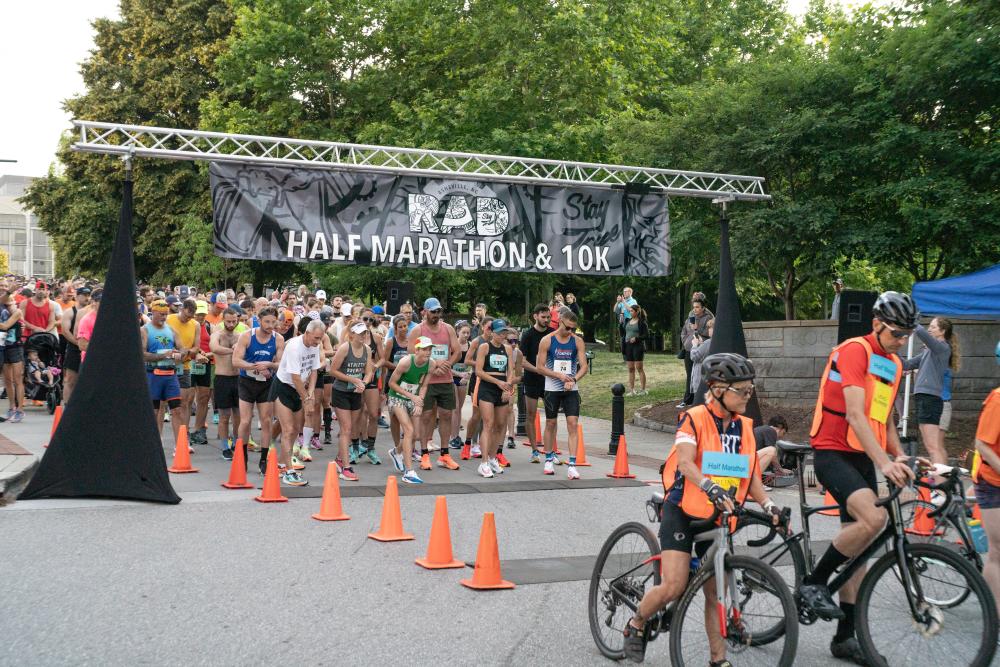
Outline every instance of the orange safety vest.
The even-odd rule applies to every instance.
[[[716,425],[715,418],[708,407],[704,405],[698,405],[686,411],[695,432],[697,449],[694,462],[701,470],[703,452],[724,452],[721,438]],[[737,504],[742,504],[747,496],[751,479],[755,474],[759,476],[757,468],[757,453],[752,420],[741,415],[735,417],[740,420],[742,433],[740,454],[748,456],[750,476],[739,480],[735,499]],[[710,518],[714,512],[714,506],[700,487],[685,478],[680,508],[689,516],[696,518]],[[662,471],[662,481],[667,494],[674,484],[677,470],[677,447],[675,446],[668,455]],[[726,487],[725,481],[713,476],[717,483]]]
[[[827,381],[841,383],[841,376],[836,365],[840,350],[845,346],[852,343],[860,343],[866,351],[868,366],[864,387],[865,397],[865,413],[871,429],[884,452],[887,446],[887,427],[888,419],[901,380],[903,367],[897,355],[886,356],[875,354],[869,342],[863,337],[855,337],[847,340],[835,347],[831,353],[822,377],[809,436],[814,437],[819,432],[824,413],[830,413],[846,419],[846,414],[825,407],[822,402]],[[863,446],[852,428],[848,424],[847,435],[847,444],[853,449],[863,452]]]

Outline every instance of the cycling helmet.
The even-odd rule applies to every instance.
[[[730,384],[742,381],[755,379],[755,370],[751,361],[741,355],[733,353],[716,353],[705,358],[702,364],[702,370],[706,383],[723,383]]]
[[[919,313],[914,302],[908,294],[892,291],[888,291],[881,294],[876,301],[873,308],[873,315],[884,323],[907,330],[911,330],[915,328],[918,322]]]

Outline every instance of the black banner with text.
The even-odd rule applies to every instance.
[[[484,182],[373,173],[251,166],[232,163],[213,163],[210,168],[213,209],[215,254],[225,258],[522,272],[586,273],[596,275],[663,276],[669,264],[669,219],[667,197],[653,194],[627,194],[622,190]]]

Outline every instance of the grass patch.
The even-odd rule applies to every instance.
[[[581,400],[581,413],[585,416],[611,420],[611,396],[610,387],[617,382],[628,387],[628,369],[619,352],[596,351],[593,367],[580,384]],[[646,405],[669,400],[680,400],[683,396],[686,379],[683,360],[678,359],[672,354],[654,354],[646,353],[644,364],[649,394],[644,396],[625,396],[625,422],[629,424],[636,409]],[[637,376],[635,388],[639,389],[639,381]]]

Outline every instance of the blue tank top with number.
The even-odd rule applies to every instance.
[[[570,336],[569,341],[561,343],[556,335],[552,335],[546,361],[546,368],[567,375],[574,376],[577,371],[578,362],[577,353],[577,340],[575,336]],[[546,376],[544,390],[549,391],[565,391],[562,381]],[[577,391],[575,384],[572,391]]]
[[[159,354],[170,351],[175,350],[175,339],[173,330],[167,325],[161,328],[157,328],[151,323],[144,324],[147,335],[146,352],[154,354]],[[146,364],[147,370],[151,371],[155,369],[162,371],[167,371],[175,369],[175,361],[169,358]]]
[[[244,356],[244,360],[249,363],[268,362],[273,361],[276,354],[276,336],[272,333],[270,340],[266,343],[260,343],[257,337],[257,329],[255,328],[250,331],[250,342],[247,348]],[[244,369],[240,369],[240,376],[252,378],[255,376]]]

